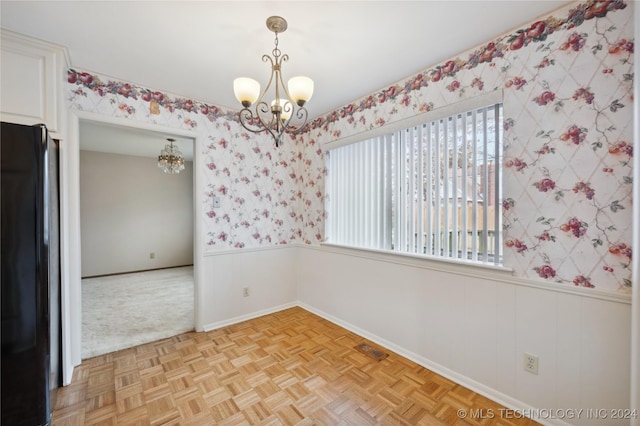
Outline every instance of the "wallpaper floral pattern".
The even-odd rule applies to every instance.
[[[72,108],[117,117],[157,124],[173,128],[190,131],[206,143],[196,148],[203,159],[204,170],[195,170],[203,176],[206,186],[201,212],[206,234],[205,240],[209,250],[251,247],[299,242],[301,234],[301,196],[298,173],[301,154],[294,143],[287,143],[279,149],[275,148],[272,140],[264,136],[250,135],[236,120],[236,113],[224,110],[216,106],[141,87],[70,68],[67,75],[67,101]],[[213,196],[221,197],[220,208],[213,209]],[[158,140],[158,153],[164,144],[163,140]],[[153,108],[158,114],[150,113]]]
[[[632,74],[634,49],[632,4],[621,1],[592,1],[570,5],[546,18],[437,65],[394,85],[371,94],[311,123],[311,128],[302,138],[303,157],[312,163],[303,183],[306,214],[305,241],[314,242],[313,233],[322,221],[322,198],[312,196],[314,187],[322,185],[322,153],[316,149],[325,143],[500,88],[504,93],[504,122],[505,154],[503,182],[504,264],[514,269],[516,276],[614,292],[630,292],[632,181],[631,159],[633,155]]]
[[[505,254],[504,261],[519,277],[616,292],[630,292],[632,159],[633,153],[632,89],[633,79],[633,2],[618,0],[574,3],[551,16],[425,70],[401,82],[371,94],[311,122],[305,132],[276,150],[268,137],[250,135],[238,124],[235,113],[215,106],[72,69],[68,73],[68,101],[73,108],[190,130],[207,142],[197,148],[205,163],[201,172],[207,185],[202,210],[207,236],[206,241],[210,250],[294,243],[319,244],[324,236],[324,147],[325,143],[497,89],[504,90],[504,131],[505,147],[503,203]],[[222,197],[221,209],[212,209],[212,196]]]

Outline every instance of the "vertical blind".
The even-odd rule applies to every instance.
[[[502,126],[502,104],[496,104],[450,116],[381,136],[333,149],[327,152],[326,206],[327,216],[325,234],[327,243],[351,246],[497,264],[502,264],[501,202]]]

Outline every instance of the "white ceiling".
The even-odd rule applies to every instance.
[[[264,84],[270,73],[269,64],[261,62],[261,56],[272,52],[274,36],[265,26],[266,18],[272,15],[283,16],[288,22],[289,28],[279,36],[279,48],[291,58],[282,68],[284,80],[295,75],[307,75],[315,81],[315,94],[307,106],[312,119],[478,45],[482,44],[507,31],[516,29],[539,17],[544,17],[568,1],[534,0],[489,1],[436,0],[410,1],[56,1],[2,1],[0,5],[1,25],[5,28],[60,44],[68,48],[72,66],[122,80],[231,109],[238,109],[231,83],[238,76],[252,77]]]

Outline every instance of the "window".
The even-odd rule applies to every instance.
[[[498,103],[490,106],[459,113],[388,134],[329,150],[327,154],[327,177],[326,186],[327,200],[326,243],[415,254],[467,261],[502,264],[501,215],[502,105]]]

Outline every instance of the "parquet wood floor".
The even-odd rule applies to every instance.
[[[367,343],[364,339],[301,308],[297,307],[209,332],[192,332],[89,359],[76,368],[70,385],[59,390],[52,425],[394,425],[535,425],[530,419],[502,417],[501,406],[392,352],[383,361],[377,361],[354,349],[357,344]],[[466,418],[458,416],[458,409],[468,414]]]

